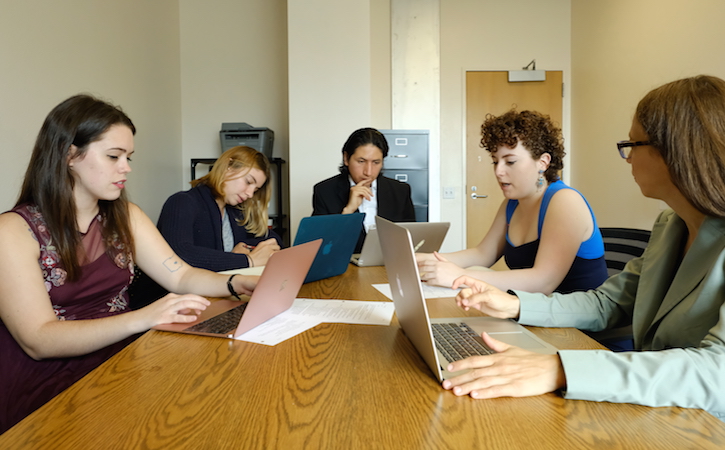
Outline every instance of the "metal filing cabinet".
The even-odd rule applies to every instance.
[[[411,187],[411,198],[415,209],[416,221],[421,222],[428,222],[429,182],[428,169],[429,153],[429,130],[380,130],[388,142],[389,148],[388,156],[384,159],[383,172],[384,176],[408,183]]]

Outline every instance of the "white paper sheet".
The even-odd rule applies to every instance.
[[[394,305],[388,302],[345,300],[296,299],[292,307],[288,310],[236,338],[239,340],[272,346],[303,332],[321,323],[341,323],[356,324],[389,325],[394,311]]]
[[[236,338],[238,340],[273,346],[299,334],[323,322],[317,318],[293,314],[290,310],[285,311],[269,320]]]
[[[296,299],[290,311],[298,315],[321,318],[322,322],[335,323],[361,324],[382,325],[390,325],[394,309],[393,303],[389,302],[372,301],[340,300],[300,299]]]

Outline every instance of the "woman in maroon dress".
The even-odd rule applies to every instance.
[[[172,251],[147,216],[135,205],[127,201],[124,188],[134,147],[135,126],[119,108],[89,96],[79,95],[62,102],[50,112],[39,133],[17,203],[11,211],[0,215],[0,385],[0,434],[117,352],[138,334],[157,324],[192,321],[210,302],[199,295],[219,297],[230,295],[230,290],[249,294],[256,285],[257,277],[229,277],[187,265]],[[169,291],[186,294],[169,294],[144,308],[132,312],[128,306],[128,286],[133,276],[133,262]]]

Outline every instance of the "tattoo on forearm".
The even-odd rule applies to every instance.
[[[175,272],[181,268],[182,264],[180,260],[169,257],[163,263],[164,266],[171,272]]]

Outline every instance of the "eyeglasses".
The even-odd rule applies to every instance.
[[[617,142],[617,147],[620,154],[622,158],[627,159],[631,152],[632,148],[639,146],[650,145],[650,141],[631,141],[628,140],[624,141]]]

